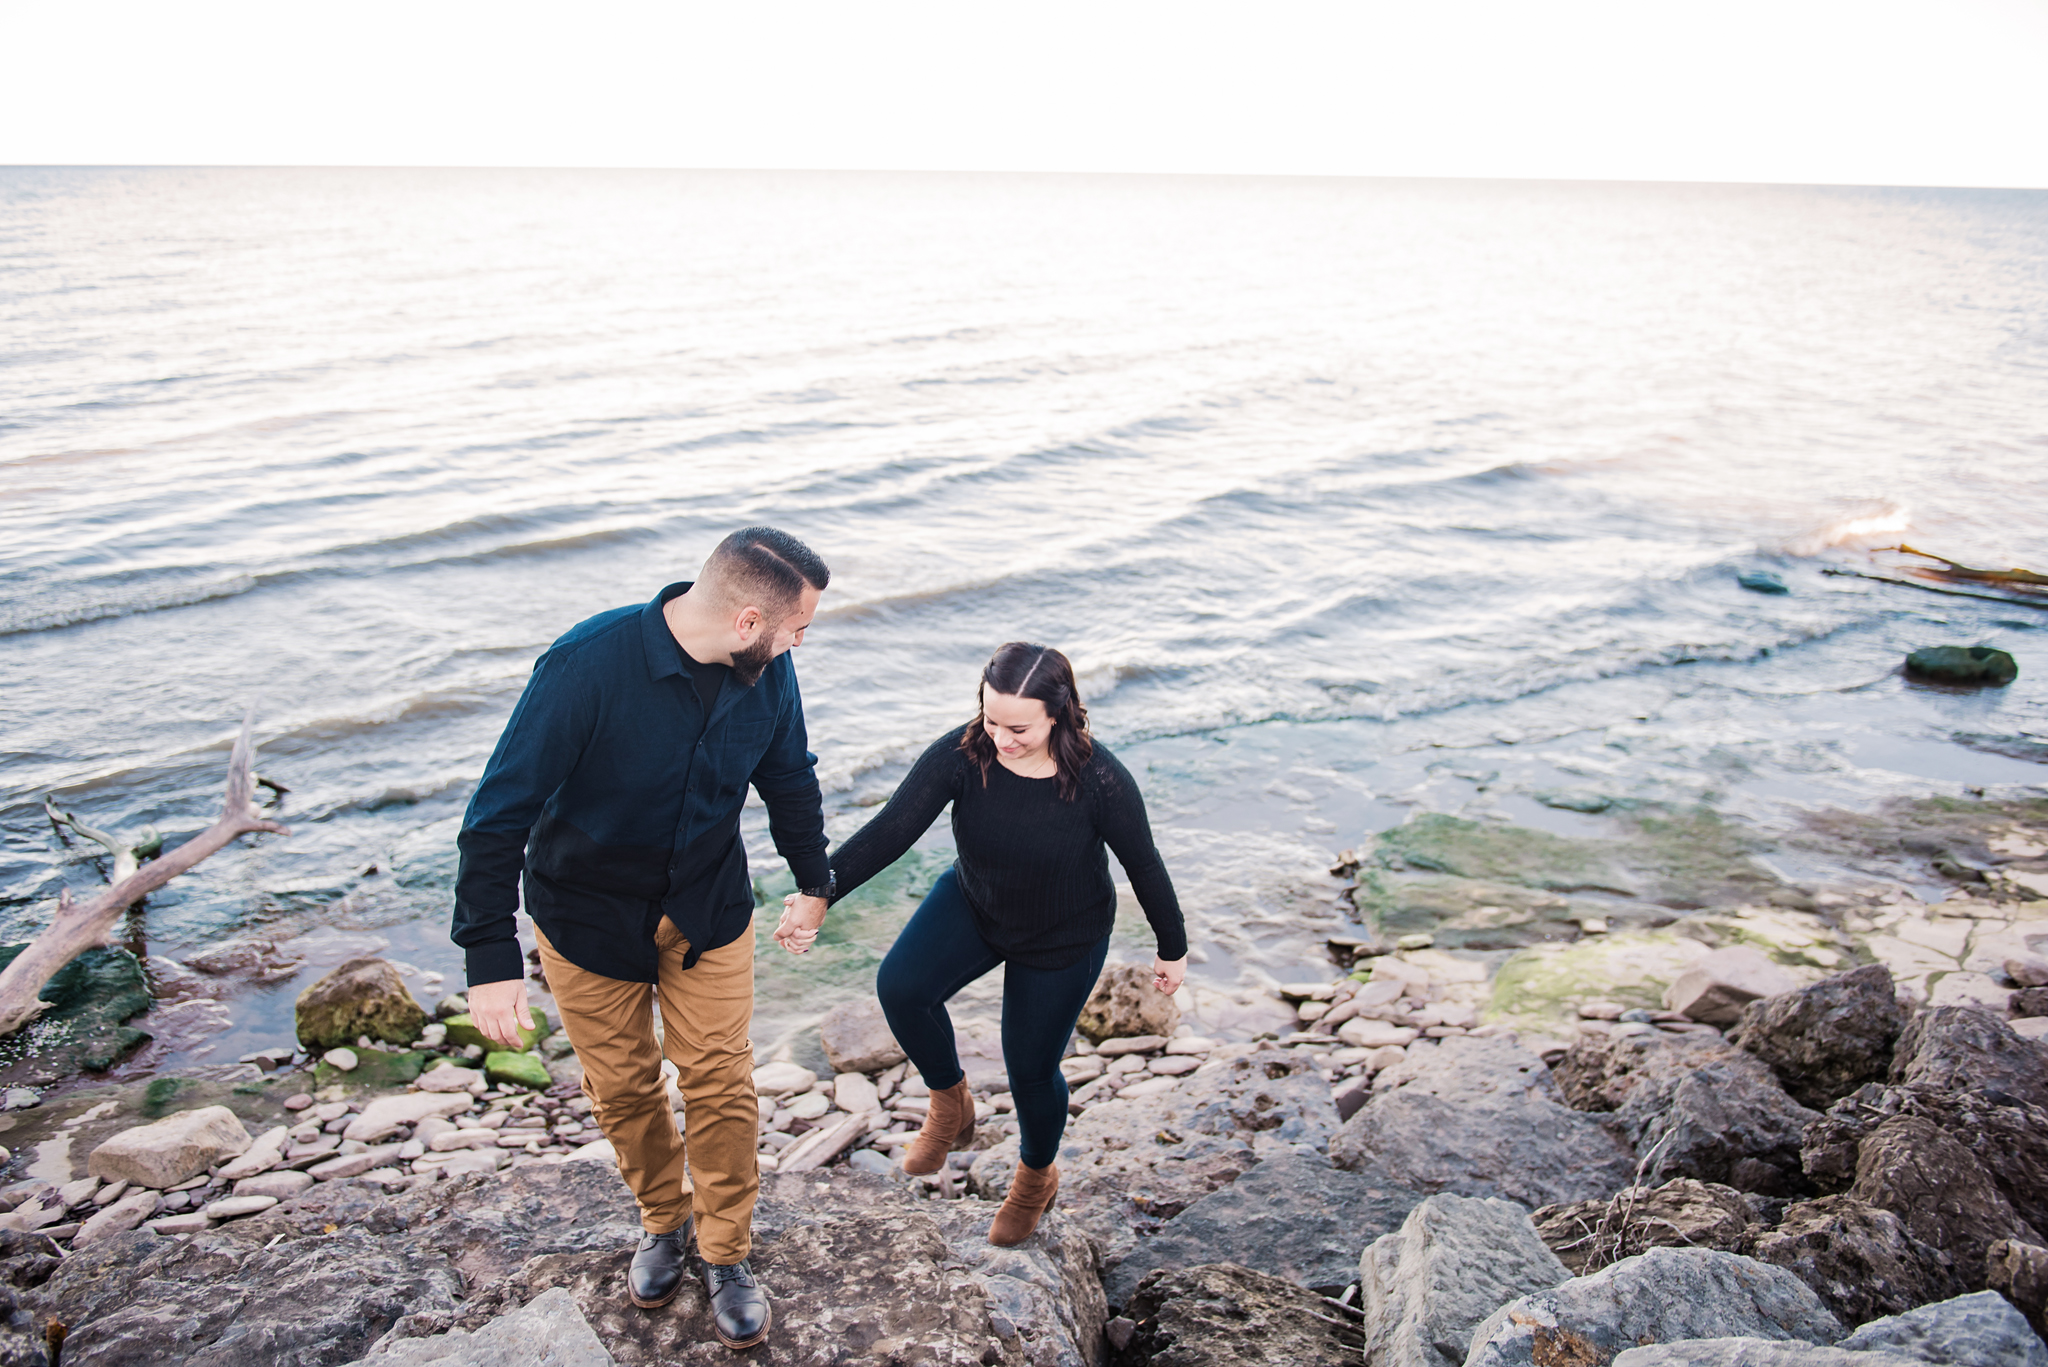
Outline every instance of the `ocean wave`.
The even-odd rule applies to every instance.
[[[24,596],[0,602],[0,636],[54,631],[102,620],[121,618],[243,595],[261,586],[262,576],[238,573],[197,583],[180,581],[138,584],[130,594],[119,596],[83,591],[83,586],[67,593],[64,587],[41,587]]]

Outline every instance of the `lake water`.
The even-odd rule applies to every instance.
[[[286,784],[291,838],[244,842],[153,898],[127,939],[172,957],[235,934],[315,935],[304,973],[240,1000],[214,1058],[281,1041],[296,987],[357,945],[460,980],[444,927],[461,809],[537,653],[576,620],[686,577],[732,526],[767,521],[806,537],[833,565],[833,588],[798,661],[834,838],[850,833],[929,739],[970,715],[979,665],[1005,639],[1048,640],[1075,658],[1099,734],[1138,771],[1190,917],[1198,985],[1247,988],[1326,968],[1335,852],[1423,807],[1592,832],[1603,820],[1543,804],[1554,788],[1716,806],[1770,833],[1817,806],[2044,781],[2041,765],[1957,744],[1956,735],[2048,738],[2048,613],[1827,573],[1883,567],[1900,541],[1976,564],[2048,566],[2048,193],[1517,183],[696,173],[8,169],[0,181],[0,936],[31,935],[60,886],[94,881],[40,815],[46,792],[103,826],[189,832],[208,820],[237,718],[255,708],[262,772]],[[833,1000],[865,989],[874,961],[947,853],[943,824],[919,854],[836,917],[823,950],[802,964],[764,955],[759,1041],[789,1038]],[[1909,687],[1891,672],[1906,649],[1941,642],[1998,644],[2022,662],[2013,687],[1971,696]],[[788,887],[756,809],[747,828],[764,894]],[[1783,597],[1738,587],[1748,570],[1779,574]]]

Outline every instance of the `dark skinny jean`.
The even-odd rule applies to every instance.
[[[952,869],[938,879],[881,964],[877,978],[877,994],[896,1039],[929,1087],[939,1091],[958,1083],[964,1076],[946,1003],[958,990],[1006,962],[981,936]],[[1082,960],[1067,968],[1049,970],[1006,964],[1000,1037],[1020,1130],[1020,1159],[1028,1167],[1043,1168],[1055,1161],[1068,1117],[1069,1088],[1058,1065],[1079,1015],[1100,974],[1108,949],[1107,935]]]

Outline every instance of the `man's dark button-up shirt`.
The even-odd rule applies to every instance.
[[[755,908],[738,820],[750,782],[767,805],[774,842],[801,886],[821,886],[829,875],[820,798],[791,655],[777,657],[751,688],[729,678],[708,715],[685,659],[663,616],[663,605],[691,586],[668,585],[650,603],[604,612],[573,627],[542,655],[470,802],[461,835],[452,939],[465,948],[470,985],[521,978],[525,972],[514,924],[522,877],[526,909],[558,952],[581,968],[623,981],[656,980],[654,934],[665,915],[691,945],[687,963],[746,934]]]

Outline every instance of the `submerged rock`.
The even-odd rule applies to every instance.
[[[1147,1035],[1173,1036],[1180,1023],[1180,1008],[1172,997],[1158,991],[1152,984],[1153,974],[1149,965],[1117,964],[1106,967],[1082,1010],[1077,1023],[1078,1032],[1096,1044],[1105,1039]]]
[[[315,1052],[352,1044],[362,1036],[387,1043],[407,1045],[418,1037],[428,1017],[412,996],[394,965],[381,958],[351,958],[301,991],[296,1004],[296,1029],[300,1044]]]
[[[1336,1295],[1356,1275],[1359,1243],[1393,1229],[1422,1196],[1373,1176],[1337,1170],[1320,1153],[1275,1153],[1232,1183],[1198,1199],[1126,1254],[1104,1281],[1110,1305],[1124,1305],[1142,1278],[1157,1269],[1191,1267],[1222,1260]]]
[[[1366,1172],[1425,1193],[1502,1197],[1530,1206],[1602,1197],[1628,1184],[1636,1165],[1634,1154],[1595,1117],[1567,1107],[1542,1060],[1504,1038],[1450,1038],[1423,1063],[1417,1076],[1402,1087],[1376,1092],[1330,1142],[1329,1155],[1338,1166]]]
[[[1732,1254],[1702,1249],[1656,1248],[1595,1273],[1503,1305],[1475,1332],[1466,1367],[1553,1367],[1607,1362],[1626,1349],[1711,1336],[1737,1336],[1827,1344],[1841,1337],[1842,1327],[1809,1288],[1789,1272]]]
[[[132,953],[120,948],[96,948],[81,953],[53,974],[38,995],[51,1005],[18,1035],[39,1070],[61,1074],[105,1071],[151,1039],[149,1032],[124,1023],[150,1009],[151,998],[142,966]],[[0,969],[11,963],[27,945],[0,945]]]
[[[1852,1197],[1837,1195],[1789,1206],[1774,1229],[1760,1232],[1749,1252],[1757,1260],[1787,1269],[1806,1283],[1844,1324],[1851,1326],[1943,1298],[1958,1288],[1952,1259],[1912,1236],[1896,1214]]]
[[[1744,1007],[1728,1039],[1767,1063],[1787,1092],[1800,1104],[1820,1111],[1864,1084],[1883,1080],[1890,1068],[1894,1046],[1906,1023],[1890,970],[1880,963],[1841,973],[1793,991],[1755,1001]]]
[[[1285,1362],[1290,1367],[1356,1367],[1360,1351],[1358,1330],[1329,1312],[1321,1297],[1292,1283],[1227,1263],[1151,1273],[1136,1289],[1127,1318],[1135,1322],[1135,1331],[1124,1350],[1111,1360],[1117,1366],[1148,1363],[1148,1367],[1264,1367]]]
[[[1908,677],[1930,682],[1966,686],[2004,686],[2017,678],[2018,670],[2014,658],[2005,651],[1983,646],[1949,646],[1922,647],[1906,656],[1905,671]]]
[[[1358,1264],[1366,1359],[1374,1367],[1459,1367],[1465,1360],[1475,1329],[1503,1303],[1568,1281],[1570,1274],[1538,1236],[1527,1211],[1511,1201],[1440,1195],[1427,1199],[1411,1211],[1399,1230],[1369,1244]]]

